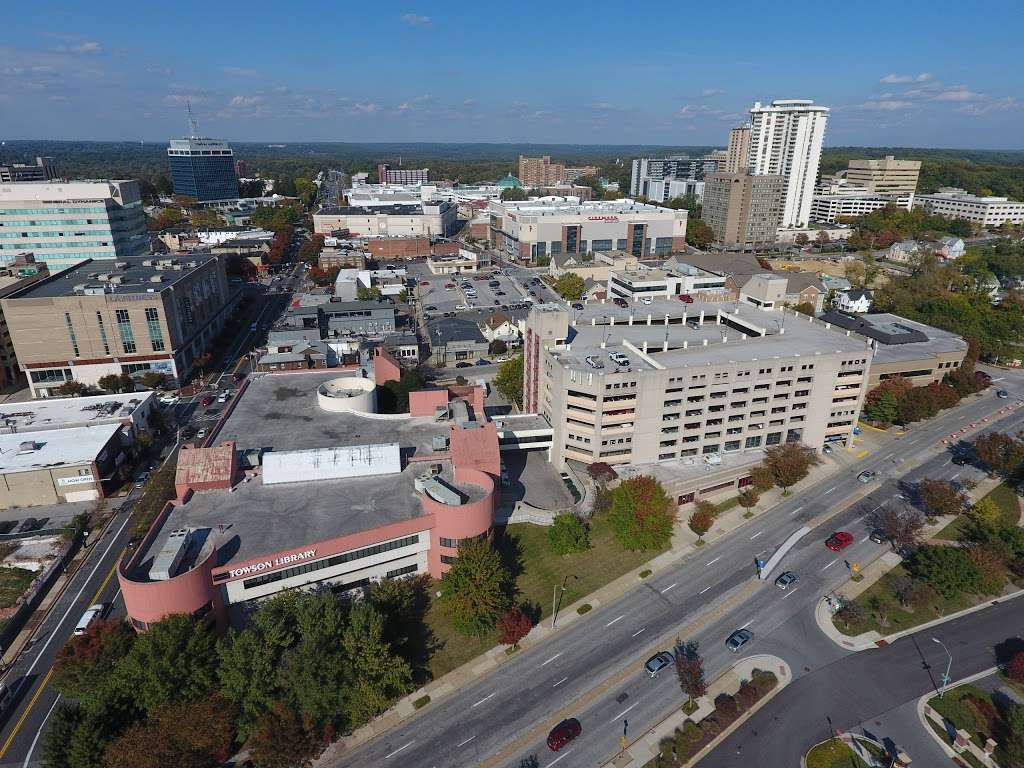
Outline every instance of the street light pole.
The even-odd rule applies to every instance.
[[[560,600],[561,596],[566,590],[567,581],[570,576],[575,579],[579,578],[573,574],[567,574],[563,579],[562,585],[557,584],[553,585],[553,595],[552,614],[551,629],[554,630],[556,622],[558,610],[560,606]]]
[[[942,686],[939,695],[941,699],[948,685],[951,681],[950,672],[951,674],[952,655],[942,641],[937,638],[933,637],[932,641],[940,645],[947,654],[948,658],[947,667],[942,679]]]

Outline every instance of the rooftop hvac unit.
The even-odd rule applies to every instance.
[[[150,267],[154,267],[157,265],[157,261],[154,259],[148,259],[141,262],[142,266]]]
[[[85,295],[104,295],[107,291],[106,287],[98,285],[99,286],[85,286],[84,291]]]
[[[118,261],[120,262],[115,262],[115,268],[119,270],[127,269],[128,267],[128,263],[123,261]]]
[[[102,282],[108,282],[112,276],[108,273],[101,273],[97,275],[97,279]]]
[[[449,441],[449,437],[445,435],[434,435],[432,443],[432,447],[435,452],[445,451],[448,449]]]
[[[153,283],[161,283],[164,279],[162,275],[154,275],[152,276],[151,276],[149,281]]]
[[[34,452],[40,449],[40,444],[34,441],[28,440],[30,441],[24,441],[20,443],[18,453],[22,454]]]
[[[73,291],[76,293],[84,293],[86,288],[86,284],[77,284],[73,286]]]

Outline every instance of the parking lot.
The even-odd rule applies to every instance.
[[[417,296],[425,314],[431,316],[452,312],[456,313],[474,310],[496,309],[522,303],[528,293],[512,278],[500,273],[494,276],[492,268],[480,274],[469,273],[461,275],[431,275],[424,264],[410,264],[409,272],[417,281]]]

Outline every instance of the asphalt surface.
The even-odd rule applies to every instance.
[[[603,606],[466,687],[429,706],[408,721],[338,759],[337,766],[399,765],[403,768],[474,765],[518,765],[522,759],[537,758],[540,768],[559,762],[564,767],[598,765],[616,754],[623,729],[631,739],[680,705],[679,687],[670,674],[651,681],[642,671],[642,664],[654,651],[671,647],[675,638],[699,641],[709,679],[717,675],[736,658],[723,647],[728,634],[744,626],[756,634],[743,653],[778,653],[799,676],[846,655],[806,620],[817,601],[848,579],[845,562],[867,565],[886,551],[868,540],[867,514],[882,504],[904,504],[899,497],[908,484],[925,477],[965,478],[972,470],[950,464],[950,455],[937,446],[952,431],[987,416],[992,429],[997,423],[993,413],[1006,403],[986,394],[917,428],[898,441],[795,495],[736,531],[690,555],[608,605]],[[798,586],[785,592],[755,579],[754,558],[767,556],[796,529],[806,524],[814,528],[784,560],[779,570],[792,570],[802,576]],[[583,735],[556,755],[548,751],[543,739],[554,724],[571,715],[583,724]],[[823,547],[823,540],[837,528],[854,532],[855,542],[839,555]],[[1017,430],[1024,421],[1024,412],[1014,411],[997,424],[999,428]],[[875,469],[880,478],[867,486],[856,480],[862,469]],[[999,383],[1016,397],[1024,393],[1021,380]],[[927,461],[909,472],[906,465],[921,457]]]
[[[50,683],[50,670],[57,652],[70,636],[85,610],[96,602],[106,604],[106,616],[125,614],[115,569],[131,537],[130,510],[143,491],[133,487],[128,496],[110,499],[111,506],[120,508],[98,540],[90,538],[87,556],[53,605],[28,646],[3,679],[14,693],[13,705],[0,718],[0,768],[41,766],[40,745],[50,715],[61,697]],[[168,410],[181,428],[211,428],[225,405],[214,402],[209,406],[201,406],[202,397],[225,388],[235,388],[230,377],[235,372],[248,373],[248,359],[239,359],[253,346],[264,341],[266,329],[286,307],[292,290],[298,290],[302,283],[301,270],[296,266],[286,266],[281,280],[270,282],[270,290],[254,290],[248,312],[243,321],[244,331],[224,356],[221,365],[207,388],[192,396],[183,398]],[[166,446],[168,459],[176,452],[178,442]],[[249,330],[254,321],[257,327],[256,331]]]

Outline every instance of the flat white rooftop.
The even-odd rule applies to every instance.
[[[51,431],[39,431],[0,435],[0,474],[32,471],[40,469],[91,463],[110,439],[121,429],[118,423],[70,428],[59,432]],[[35,449],[24,448],[29,444],[35,444]]]
[[[150,401],[155,395],[151,390],[124,394],[108,394],[86,397],[55,398],[12,403],[0,404],[0,432],[15,431],[19,432],[64,429],[70,427],[120,423],[130,418],[136,409]]]

